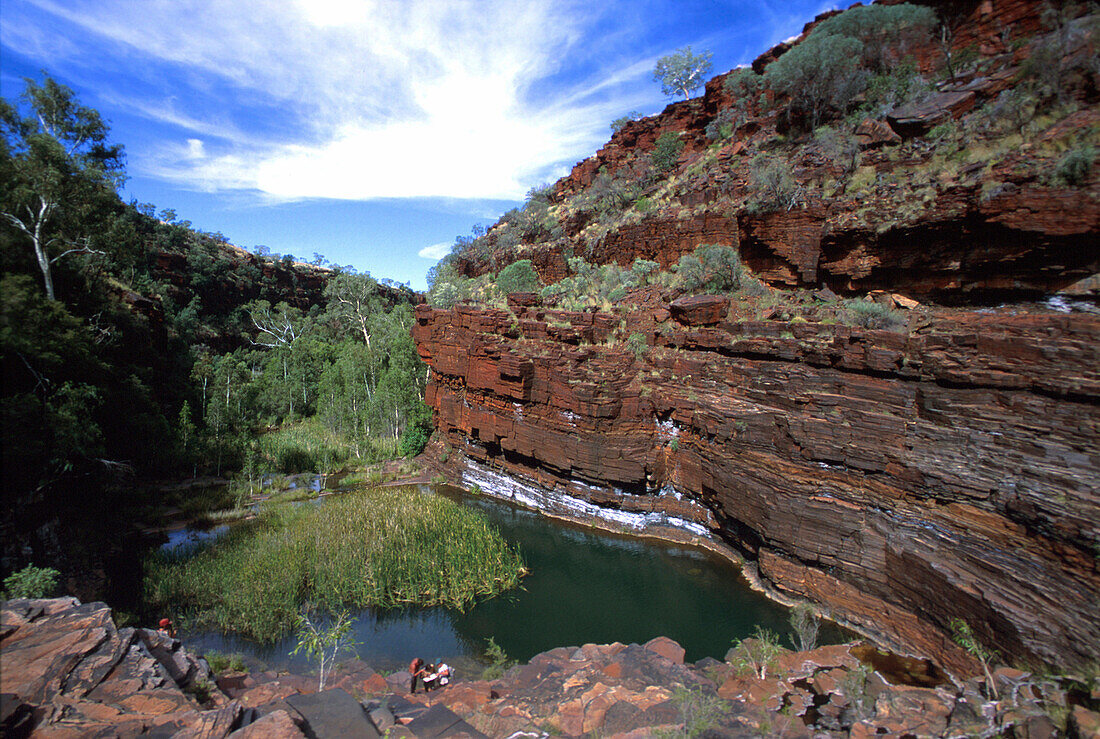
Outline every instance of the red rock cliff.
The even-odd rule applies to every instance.
[[[617,508],[671,507],[680,516],[686,503],[658,492],[669,486],[713,511],[715,534],[742,549],[774,588],[813,600],[886,641],[958,666],[964,661],[947,635],[950,620],[962,617],[1009,658],[1078,665],[1100,659],[1100,577],[1095,554],[1100,543],[1100,404],[1100,318],[1077,314],[958,313],[938,316],[910,335],[807,322],[742,321],[701,328],[679,323],[659,309],[646,337],[652,348],[637,355],[613,340],[623,316],[555,311],[517,305],[514,312],[461,306],[447,311],[418,306],[414,337],[432,372],[426,397],[449,444],[476,461]]]

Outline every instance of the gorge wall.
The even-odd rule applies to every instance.
[[[510,311],[459,306],[447,311],[418,306],[414,338],[432,373],[426,396],[448,445],[479,463],[605,506],[630,510],[664,509],[681,517],[692,500],[710,510],[713,533],[740,549],[774,589],[810,600],[889,644],[965,669],[966,657],[950,638],[950,620],[961,617],[1012,660],[1078,665],[1100,659],[1100,577],[1096,554],[1100,545],[1100,317],[1078,313],[928,312],[909,335],[825,323],[741,320],[722,304],[721,319],[668,307],[628,314],[572,313],[513,302]],[[649,350],[633,352],[619,339],[625,330],[646,335]]]
[[[480,474],[488,467],[611,508],[666,513],[710,530],[744,554],[767,587],[812,601],[893,646],[933,657],[963,670],[968,658],[950,639],[952,620],[963,619],[1006,659],[1081,666],[1100,659],[1100,369],[1100,249],[1100,167],[1092,164],[1100,123],[1100,77],[1093,63],[1100,38],[1095,6],[1046,6],[1021,0],[926,1],[939,13],[936,33],[890,53],[910,59],[919,94],[863,106],[815,131],[799,131],[784,100],[767,81],[767,69],[835,13],[813,19],[801,35],[760,55],[748,71],[711,79],[701,97],[671,104],[662,113],[625,123],[607,144],[548,189],[544,205],[530,201],[448,258],[458,275],[475,280],[526,258],[546,286],[580,272],[573,257],[628,269],[640,258],[669,271],[656,287],[634,288],[624,300],[563,296],[564,290],[510,298],[508,310],[459,305],[447,311],[419,307],[414,337],[432,372],[426,395],[444,440]],[[732,247],[760,286],[758,304],[743,294],[681,298],[676,263],[707,243]],[[904,329],[894,333],[842,325],[837,294],[863,298],[870,290],[904,294],[883,302],[919,307],[911,298],[942,306],[914,308]],[[652,152],[670,135],[682,146],[676,165],[655,175]],[[786,177],[783,202],[767,201],[768,166]],[[1089,162],[1078,175],[1064,176],[1069,151]],[[1044,67],[1061,73],[1057,82],[1042,82]],[[972,60],[964,70],[947,68],[964,55]]]

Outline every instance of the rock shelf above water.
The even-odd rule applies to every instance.
[[[146,629],[115,628],[108,605],[63,599],[6,601],[0,614],[0,689],[3,705],[0,727],[8,737],[129,736],[220,737],[469,736],[572,736],[643,737],[662,732],[709,729],[713,736],[741,737],[783,732],[783,736],[977,736],[1010,729],[1033,736],[1055,729],[1092,737],[1100,729],[1099,694],[1067,698],[1066,683],[1001,667],[993,676],[1001,699],[992,700],[983,681],[940,682],[929,687],[901,684],[870,666],[890,661],[870,646],[855,644],[825,646],[806,652],[782,652],[760,677],[740,667],[740,651],[732,649],[725,663],[709,658],[685,665],[683,647],[662,636],[643,644],[591,644],[553,649],[489,682],[461,675],[450,685],[430,693],[409,694],[406,671],[383,677],[356,659],[342,664],[325,692],[317,692],[315,678],[282,673],[211,673],[205,662],[172,640]]]

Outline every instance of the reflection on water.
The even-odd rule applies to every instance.
[[[163,552],[183,555],[194,551],[226,534],[229,530],[227,523],[205,529],[195,529],[185,528],[166,532],[167,540],[160,548]]]
[[[722,659],[733,640],[751,635],[757,624],[787,637],[787,609],[750,589],[737,567],[707,551],[620,536],[559,522],[490,498],[465,496],[454,488],[438,487],[436,491],[486,513],[500,528],[506,539],[519,545],[531,571],[520,588],[474,606],[464,613],[442,607],[361,612],[354,628],[360,657],[378,668],[399,668],[415,656],[452,661],[481,654],[490,636],[513,658],[523,660],[554,647],[618,641],[642,643],[662,634],[684,645],[689,662],[708,656]],[[208,633],[183,636],[195,650],[239,651],[256,657],[272,666],[305,666],[304,659],[285,656],[296,644],[293,636],[275,644],[261,645],[237,637]],[[823,641],[840,640],[837,629],[823,628]]]

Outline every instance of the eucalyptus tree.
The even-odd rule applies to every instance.
[[[705,84],[706,80],[712,69],[712,52],[707,51],[697,54],[693,53],[689,44],[673,53],[662,57],[656,63],[653,74],[654,80],[661,83],[663,94],[670,97],[683,94],[685,100],[689,99],[692,92]]]
[[[124,175],[122,146],[107,143],[109,128],[96,110],[80,105],[71,89],[46,75],[41,84],[26,78],[21,109],[6,100],[0,100],[0,127],[2,131],[0,216],[29,242],[41,274],[46,295],[51,300],[57,299],[51,266],[68,255],[92,253],[90,219],[105,195],[114,201]]]
[[[370,325],[373,317],[382,311],[382,307],[378,283],[367,274],[354,274],[340,272],[326,284],[324,295],[329,301],[327,311],[340,324],[351,329],[361,336],[369,349],[371,344],[371,330]]]

